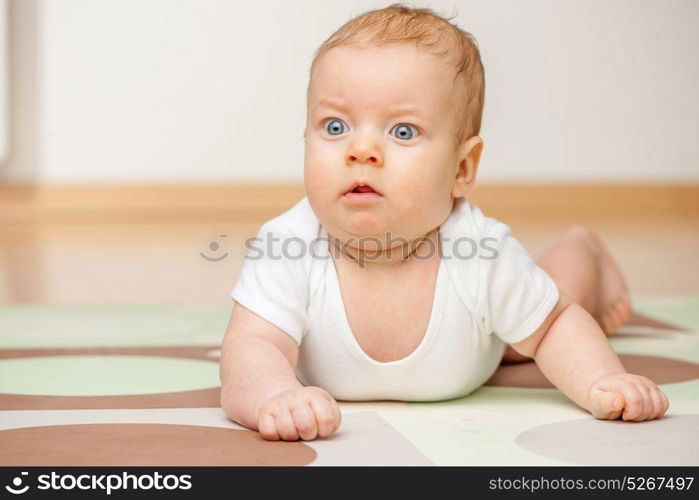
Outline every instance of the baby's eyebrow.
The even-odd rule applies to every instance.
[[[405,105],[400,105],[392,107],[392,114],[414,114],[421,117],[424,115],[420,108],[410,104],[403,104]]]
[[[343,98],[328,96],[324,96],[319,98],[319,102],[322,103],[328,103],[332,104],[335,103],[339,103],[341,104],[346,102]]]
[[[391,116],[406,114],[413,114],[421,118],[426,118],[426,116],[421,109],[411,104],[402,104],[394,106],[389,106],[390,110],[388,114]],[[343,99],[327,98],[320,98],[317,104],[318,107],[324,106],[325,107],[336,108],[347,112],[348,107]]]
[[[317,104],[318,106],[333,107],[341,109],[346,110],[347,108],[345,101],[340,99],[330,98],[320,98]]]

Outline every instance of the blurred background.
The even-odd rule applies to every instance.
[[[6,304],[227,304],[245,253],[244,238],[255,234],[262,222],[286,210],[303,197],[303,129],[305,125],[305,94],[312,55],[325,38],[353,16],[393,3],[358,0],[331,2],[313,0],[252,2],[215,0],[1,0],[0,11],[0,302]],[[472,0],[404,2],[413,7],[431,7],[477,37],[486,74],[486,100],[481,135],[485,144],[473,199],[488,214],[506,222],[534,256],[571,223],[586,223],[603,235],[625,270],[634,295],[683,295],[699,293],[699,156],[696,139],[699,135],[699,2],[692,0]]]

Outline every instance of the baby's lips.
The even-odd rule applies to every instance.
[[[382,195],[378,190],[368,183],[363,181],[354,181],[349,187],[343,194],[354,192],[352,191],[359,192],[373,192],[377,194]]]

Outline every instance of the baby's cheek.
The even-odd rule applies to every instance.
[[[336,178],[336,175],[326,169],[321,168],[305,176],[305,181],[306,195],[312,207],[317,214],[327,214],[336,213],[341,206],[340,192],[344,183]]]
[[[400,193],[402,201],[402,205],[414,211],[418,209],[423,210],[429,208],[429,204],[433,201],[433,189],[429,182],[422,182],[416,178],[414,179],[406,179],[401,188]]]
[[[306,174],[305,183],[306,194],[313,207],[321,211],[325,211],[330,201],[330,194],[331,188],[321,175],[311,173],[307,175]]]
[[[425,228],[429,227],[430,229],[440,224],[449,214],[451,210],[452,199],[441,184],[432,179],[421,182],[417,182],[406,183],[402,190],[399,203],[400,209],[400,214],[396,214],[398,218],[411,221],[413,225]]]
[[[336,185],[328,185],[327,188],[337,187],[338,178],[343,172],[341,158],[338,158],[330,152],[326,151],[327,147],[307,147],[305,157],[305,174],[307,186],[317,186],[332,182]]]

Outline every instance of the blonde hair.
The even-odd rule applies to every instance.
[[[416,47],[439,47],[440,51],[431,51],[435,55],[448,57],[455,68],[454,85],[459,99],[455,137],[457,145],[463,139],[478,135],[480,130],[484,103],[485,83],[484,72],[477,43],[474,37],[450,22],[456,15],[445,18],[426,8],[412,8],[396,3],[384,8],[369,11],[348,21],[322,43],[315,53],[311,66],[307,99],[314,68],[318,59],[332,48],[352,45],[363,46],[380,45],[392,43],[415,43]]]

